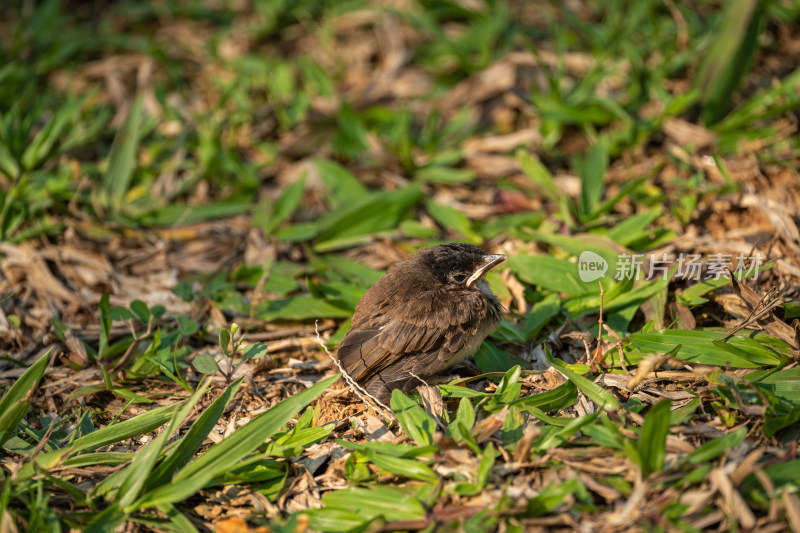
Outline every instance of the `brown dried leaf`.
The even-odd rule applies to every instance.
[[[530,460],[530,454],[532,443],[541,433],[540,429],[535,425],[531,423],[527,423],[524,428],[522,437],[517,443],[513,455],[514,460],[518,462],[526,462]]]
[[[673,117],[669,117],[664,120],[662,127],[664,134],[680,146],[691,146],[696,150],[712,146],[716,140],[714,133],[701,126]]]
[[[667,363],[674,367],[678,368],[682,367],[684,363],[674,358],[668,354],[653,354],[645,357],[638,365],[634,377],[628,382],[627,387],[629,390],[633,390],[637,386],[652,372],[653,372],[662,365]]]
[[[470,432],[475,438],[476,442],[480,444],[487,441],[497,431],[502,427],[509,410],[509,406],[505,405],[501,411],[494,413],[477,423]]]
[[[461,109],[467,104],[474,104],[509,91],[516,84],[516,66],[509,62],[501,61],[491,65],[486,69],[457,84],[437,101],[436,105],[444,114],[449,114]]]
[[[267,533],[271,530],[265,526],[259,526],[255,528],[250,528],[245,520],[240,517],[233,517],[216,522],[214,525],[216,533]]]
[[[741,495],[734,487],[730,479],[723,468],[719,467],[712,470],[709,477],[712,487],[721,495],[723,503],[723,509],[728,516],[735,517],[736,519],[744,529],[750,529],[754,527],[756,522],[755,516]]]
[[[515,301],[519,312],[524,315],[527,311],[527,302],[525,298],[525,288],[519,280],[514,275],[511,269],[509,268],[501,271],[501,279]]]
[[[612,502],[621,498],[621,494],[617,490],[602,484],[584,472],[580,472],[578,476],[581,482],[590,490],[596,493],[602,497],[608,502]]]
[[[788,344],[796,351],[800,345],[798,343],[798,332],[790,326],[778,318],[772,312],[770,309],[780,304],[780,299],[776,297],[773,301],[767,302],[765,308],[765,301],[769,296],[760,297],[751,289],[746,285],[736,280],[735,275],[730,276],[733,287],[736,292],[745,302],[751,312],[763,309],[767,312],[763,317],[757,320],[758,324],[762,326],[768,333],[782,340]]]
[[[800,532],[800,501],[798,501],[798,497],[795,495],[785,486],[781,492],[781,499],[784,505],[787,519],[794,533]]]
[[[475,137],[465,140],[462,144],[462,148],[466,158],[479,153],[507,153],[520,146],[538,146],[542,140],[542,136],[538,129],[529,128],[520,130],[504,135],[491,135],[480,137]]]
[[[423,402],[424,409],[436,422],[439,427],[443,429],[445,428],[442,419],[446,410],[441,393],[438,387],[424,384],[417,388]]]

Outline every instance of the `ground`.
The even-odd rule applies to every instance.
[[[563,5],[506,1],[279,2],[93,2],[52,0],[6,7],[0,26],[0,299],[0,442],[2,531],[77,529],[265,531],[460,530],[481,531],[800,530],[798,319],[800,315],[800,147],[796,133],[800,108],[800,9],[794,2],[574,2]],[[340,379],[332,357],[360,297],[389,267],[423,246],[450,241],[470,242],[510,258],[486,278],[508,313],[472,361],[454,367],[444,384],[393,396],[389,409],[368,405]]]

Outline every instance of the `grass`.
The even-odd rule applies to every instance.
[[[605,530],[799,529],[800,462],[793,456],[800,415],[797,358],[798,275],[797,112],[798,7],[793,2],[738,0],[729,4],[618,1],[560,6],[499,1],[374,3],[365,1],[92,3],[50,0],[7,7],[0,28],[0,381],[1,530],[181,530],[270,527],[274,531],[473,530],[588,527]],[[348,394],[316,340],[316,322],[328,347],[342,339],[358,300],[390,265],[420,247],[455,239],[509,254],[507,269],[487,277],[509,313],[457,380],[407,395],[395,391],[386,420]],[[590,261],[607,269],[589,282],[580,277]],[[743,283],[730,284],[724,261]]]

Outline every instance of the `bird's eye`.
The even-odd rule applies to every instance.
[[[453,282],[454,281],[458,283],[462,283],[467,280],[467,275],[463,274],[456,274],[452,275]]]

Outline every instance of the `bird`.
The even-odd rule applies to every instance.
[[[498,299],[491,291],[483,276],[490,270],[507,259],[505,255],[487,253],[477,246],[465,243],[447,243],[420,249],[406,260],[394,265],[366,292],[357,305],[348,331],[338,347],[337,356],[340,368],[375,400],[388,405],[393,389],[410,392],[444,370],[474,355],[484,340],[500,323],[503,309]]]

